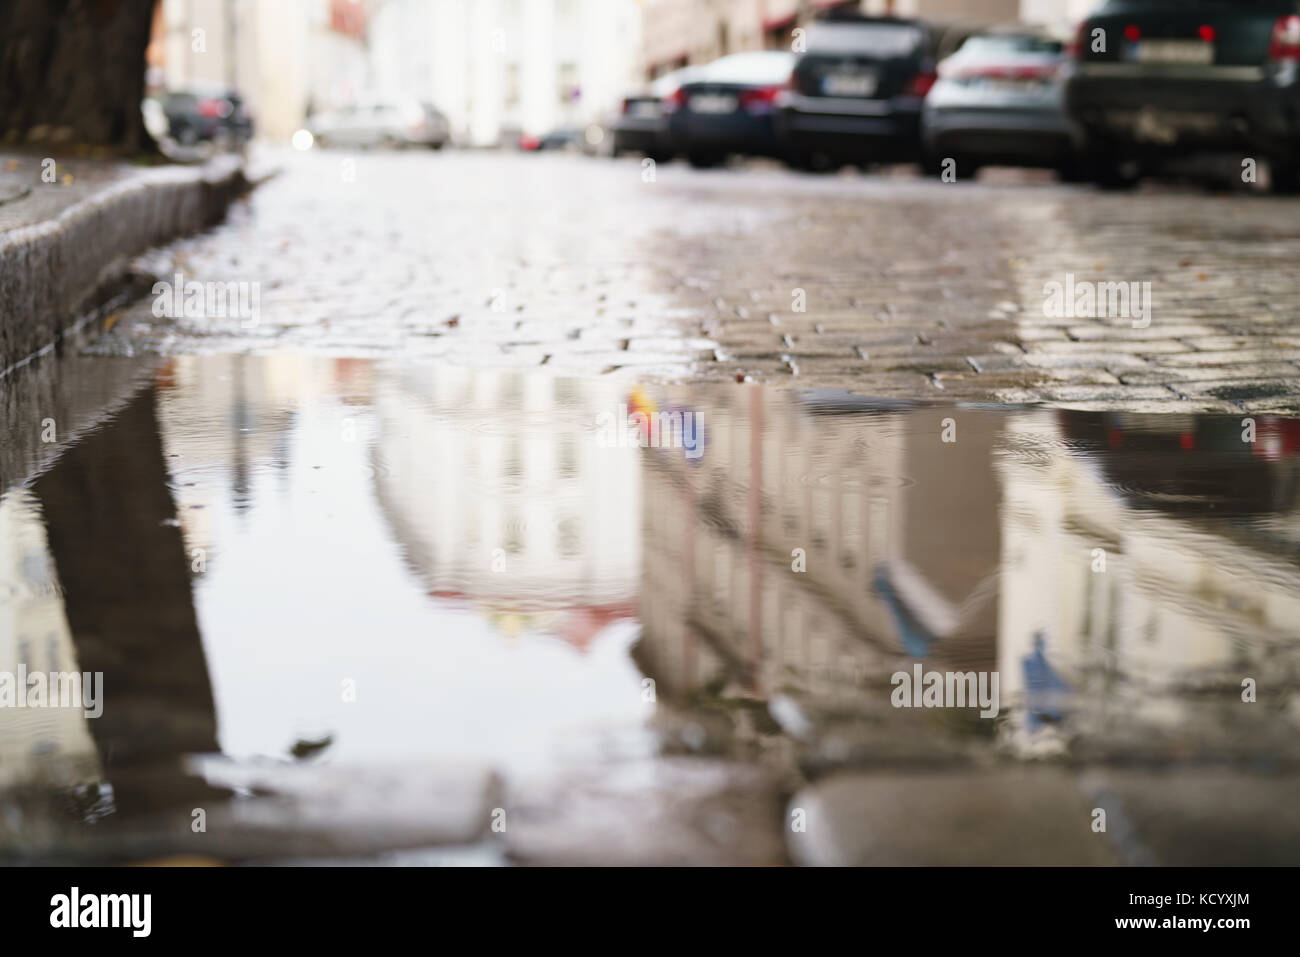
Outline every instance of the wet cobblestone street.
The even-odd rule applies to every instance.
[[[811,176],[760,163],[708,172],[562,154],[316,152],[270,155],[284,170],[237,205],[225,224],[135,261],[148,295],[108,317],[101,330],[5,377],[0,397],[10,430],[0,448],[0,531],[13,559],[0,568],[0,616],[14,661],[104,675],[104,712],[0,710],[0,860],[10,863],[843,864],[1284,864],[1300,859],[1300,563],[1300,432],[1285,414],[1300,407],[1300,204],[1167,186],[1114,196],[1023,173],[943,185],[900,171]],[[1149,318],[1052,315],[1046,289],[1053,283],[1150,283]],[[999,677],[994,701],[933,708],[919,690],[926,671]],[[184,306],[190,282],[238,289],[246,314]],[[916,697],[894,693],[916,668]]]
[[[1057,184],[1045,175],[997,171],[976,182],[939,183],[905,172],[813,176],[756,163],[743,170],[696,171],[679,164],[658,166],[650,183],[637,160],[505,154],[283,154],[285,174],[256,193],[227,226],[179,245],[155,272],[179,267],[189,280],[262,283],[257,329],[210,320],[155,324],[143,306],[119,328],[127,349],[321,349],[334,352],[424,354],[472,364],[545,365],[585,375],[627,370],[646,377],[729,380],[739,375],[781,386],[847,387],[870,395],[942,400],[988,400],[1151,411],[1286,412],[1300,403],[1300,297],[1294,277],[1300,234],[1294,201],[1169,186],[1122,195]],[[1045,316],[1045,285],[1081,282],[1150,284],[1151,312],[1141,329],[1127,317]]]

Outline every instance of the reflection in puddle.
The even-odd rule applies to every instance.
[[[132,859],[195,851],[221,860],[345,857],[494,840],[493,812],[517,813],[505,847],[514,858],[550,860],[781,860],[781,795],[829,780],[821,805],[842,801],[844,775],[977,767],[1225,768],[1245,781],[1283,773],[1287,791],[1300,756],[1299,424],[1260,416],[1255,443],[1242,442],[1240,420],[876,405],[846,396],[789,394],[753,387],[638,387],[626,380],[320,358],[211,356],[172,359],[122,383],[112,417],[70,438],[47,469],[18,480],[0,499],[0,669],[102,671],[105,714],[0,709],[0,837],[7,857]],[[921,662],[927,671],[998,673],[1001,699],[996,721],[970,710],[891,707],[891,676]],[[696,455],[670,440],[609,442],[600,425],[629,411],[702,423]],[[1269,822],[1265,796],[1260,839],[1295,848],[1294,820]],[[189,822],[200,807],[209,826],[196,842]],[[1146,786],[1125,796],[1141,820]]]

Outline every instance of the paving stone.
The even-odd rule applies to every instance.
[[[782,833],[785,793],[775,778],[756,766],[699,757],[668,758],[613,763],[536,777],[509,780],[505,799],[507,852],[515,863],[536,865],[669,866],[691,865],[744,866],[781,865],[788,861]]]
[[[1080,789],[1072,773],[1053,767],[924,772],[896,771],[833,775],[799,791],[789,803],[788,816],[801,809],[806,815],[806,831],[789,833],[790,856],[797,864],[819,866],[987,866],[1114,865],[1121,859],[1106,836],[1091,831],[1093,803]]]
[[[1300,377],[1286,380],[1250,379],[1216,380],[1181,383],[1170,387],[1187,397],[1207,397],[1233,402],[1241,402],[1300,395]]]
[[[1109,338],[1105,339],[1093,339],[1081,342],[1069,341],[1041,341],[1028,343],[1027,351],[1036,354],[1060,354],[1064,355],[1081,354],[1090,356],[1111,353],[1141,355],[1188,352],[1192,347],[1176,340],[1162,339],[1137,341],[1124,339]]]
[[[1121,373],[1121,378],[1126,384],[1141,385],[1244,379],[1270,379],[1300,377],[1300,366],[1282,362],[1262,362],[1218,365],[1201,368],[1163,368]]]
[[[1090,770],[1079,777],[1089,802],[1106,809],[1108,832],[1124,863],[1138,865],[1233,867],[1238,866],[1294,866],[1300,857],[1300,779],[1293,775],[1272,776],[1225,768],[1177,768],[1150,770],[1122,768]]]
[[[1176,394],[1167,388],[1158,386],[1089,385],[1051,385],[1040,386],[1035,390],[1047,401],[1069,402],[1082,401],[1136,402],[1150,400],[1168,400],[1177,398]]]

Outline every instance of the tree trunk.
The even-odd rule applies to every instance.
[[[79,146],[107,148],[120,153],[156,152],[157,147],[143,125],[141,102],[144,90],[145,61],[155,0],[0,0],[0,141],[8,145],[39,144],[62,149]]]

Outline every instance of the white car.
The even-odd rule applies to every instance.
[[[338,109],[315,114],[308,118],[307,127],[318,146],[370,147],[381,146],[391,148],[416,146],[440,149],[450,140],[449,125],[445,116],[432,105],[410,98],[393,100],[366,100]]]

